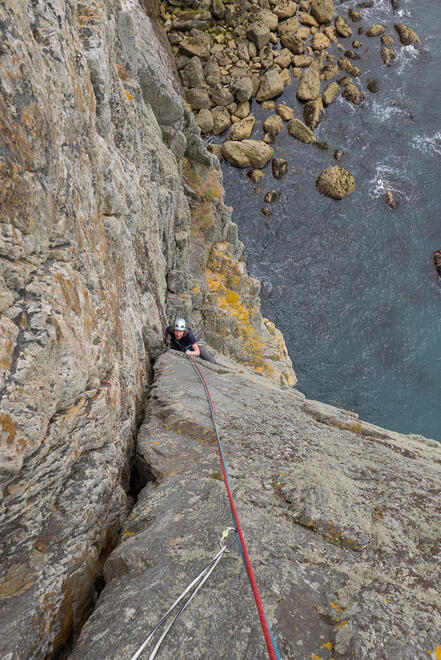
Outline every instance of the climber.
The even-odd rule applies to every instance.
[[[164,333],[164,340],[165,344],[175,350],[179,350],[189,354],[192,358],[198,356],[207,361],[214,363],[217,363],[214,358],[204,346],[199,346],[197,338],[189,327],[187,327],[186,321],[182,318],[177,318],[173,326],[167,326]]]

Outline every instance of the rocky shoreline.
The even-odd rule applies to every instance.
[[[294,138],[327,149],[328,145],[317,140],[314,131],[320,123],[326,120],[326,109],[340,95],[355,106],[362,106],[366,93],[374,94],[381,88],[376,78],[367,79],[365,91],[357,80],[362,74],[363,53],[374,46],[378,49],[379,65],[391,66],[396,58],[396,48],[409,45],[420,47],[420,39],[412,29],[400,23],[388,25],[372,24],[365,19],[362,11],[373,6],[371,1],[358,3],[357,8],[346,10],[343,3],[336,10],[332,0],[256,0],[225,3],[221,0],[174,0],[160,3],[160,14],[172,48],[187,102],[191,108],[202,133],[225,136],[224,144],[210,144],[209,149],[217,156],[240,168],[262,169],[275,156],[271,145],[286,127],[288,134]],[[342,167],[325,169],[326,187],[321,184],[323,175],[317,181],[317,189],[326,195],[342,200],[356,189],[349,174]],[[297,84],[296,98],[303,104],[303,118],[294,118],[294,110],[283,102],[283,90],[293,83]],[[262,104],[263,109],[274,112],[265,119],[263,136],[253,136],[255,118],[251,110],[253,100]],[[398,9],[398,2],[392,0],[391,11]],[[386,201],[393,209],[395,200],[386,197]],[[256,174],[250,172],[250,178],[256,180]]]

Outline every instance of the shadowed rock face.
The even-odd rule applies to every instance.
[[[439,599],[441,536],[441,448],[437,443],[417,436],[402,436],[365,423],[345,411],[304,399],[296,390],[282,388],[224,359],[219,366],[201,363],[212,396],[229,469],[232,489],[266,612],[283,657],[305,660],[314,657],[421,660],[439,641],[441,608]],[[122,660],[131,656],[176,597],[215,554],[220,533],[231,521],[206,399],[198,378],[185,357],[171,351],[157,360],[146,420],[139,434],[137,452],[140,464],[148,467],[157,480],[142,490],[119,545],[104,565],[107,584],[93,614],[84,627],[72,657],[76,660],[109,657]],[[164,658],[207,657],[207,649],[216,649],[216,658],[265,658],[264,644],[248,581],[237,550],[225,558],[173,630],[161,653]]]

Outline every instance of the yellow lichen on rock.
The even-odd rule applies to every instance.
[[[247,274],[244,262],[235,260],[230,252],[226,243],[216,243],[212,247],[205,274],[208,282],[207,306],[211,308],[210,312],[216,319],[216,331],[223,339],[223,351],[232,355],[251,368],[283,385],[292,386],[296,381],[283,337],[271,321],[261,316],[259,304],[259,283]]]

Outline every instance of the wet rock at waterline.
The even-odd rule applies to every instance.
[[[267,203],[274,203],[277,199],[279,197],[279,193],[275,190],[271,190],[266,193],[264,197],[264,202]]]
[[[321,121],[324,115],[323,103],[321,97],[319,97],[312,101],[307,102],[304,106],[303,111],[303,116],[305,123],[311,130],[315,130],[315,129]]]
[[[316,99],[320,93],[320,73],[321,67],[320,62],[312,64],[302,72],[297,91],[297,98],[301,101],[310,101]]]
[[[290,107],[283,104],[278,104],[275,109],[276,109],[276,113],[285,121],[288,121],[292,119],[294,115],[294,110]]]
[[[338,94],[340,89],[338,84],[336,82],[332,82],[325,88],[322,94],[322,101],[324,105],[330,105],[334,101]]]
[[[386,27],[380,24],[376,24],[372,26],[365,33],[367,37],[375,37],[383,35],[386,31]]]
[[[265,119],[263,126],[264,130],[268,133],[273,137],[274,137],[281,133],[284,125],[281,117],[277,114],[273,115]]]
[[[231,127],[229,135],[229,140],[242,140],[250,138],[255,123],[255,119],[253,115],[234,123]]]
[[[434,253],[433,254],[433,258],[435,267],[439,275],[441,276],[441,250],[439,250]]]
[[[363,101],[365,99],[365,95],[361,91],[359,87],[351,81],[348,81],[344,86],[343,90],[342,95],[345,99],[356,105],[360,105]]]
[[[333,166],[322,171],[317,180],[316,183],[317,188],[321,194],[337,199],[343,199],[355,191],[355,182],[351,173],[344,169],[338,166]]]
[[[244,140],[240,142],[226,141],[222,146],[222,152],[226,160],[237,167],[244,168],[248,167],[263,168],[269,160],[273,157],[274,153],[273,149],[262,141],[252,140]]]
[[[368,79],[366,86],[367,86],[367,89],[373,93],[377,93],[380,89],[380,85],[378,80],[376,79]]]
[[[306,143],[311,143],[317,141],[312,131],[302,122],[298,119],[292,119],[287,125],[288,133],[293,137],[302,141]]]
[[[272,99],[280,95],[284,89],[284,84],[280,74],[276,69],[269,69],[263,76],[260,83],[259,89],[256,96],[256,101],[264,101]]]
[[[251,180],[252,181],[257,184],[258,183],[264,178],[265,174],[262,170],[255,169],[251,170],[247,173],[248,176]]]
[[[420,39],[413,29],[408,27],[403,24],[398,23],[393,25],[397,33],[402,44],[407,45],[416,44],[420,45],[421,43]]]
[[[398,202],[394,197],[392,192],[388,191],[387,191],[385,195],[385,200],[388,206],[393,209],[397,207],[398,206]]]
[[[274,178],[280,179],[287,173],[288,164],[286,160],[281,158],[273,158],[271,163],[272,165],[272,171]]]

